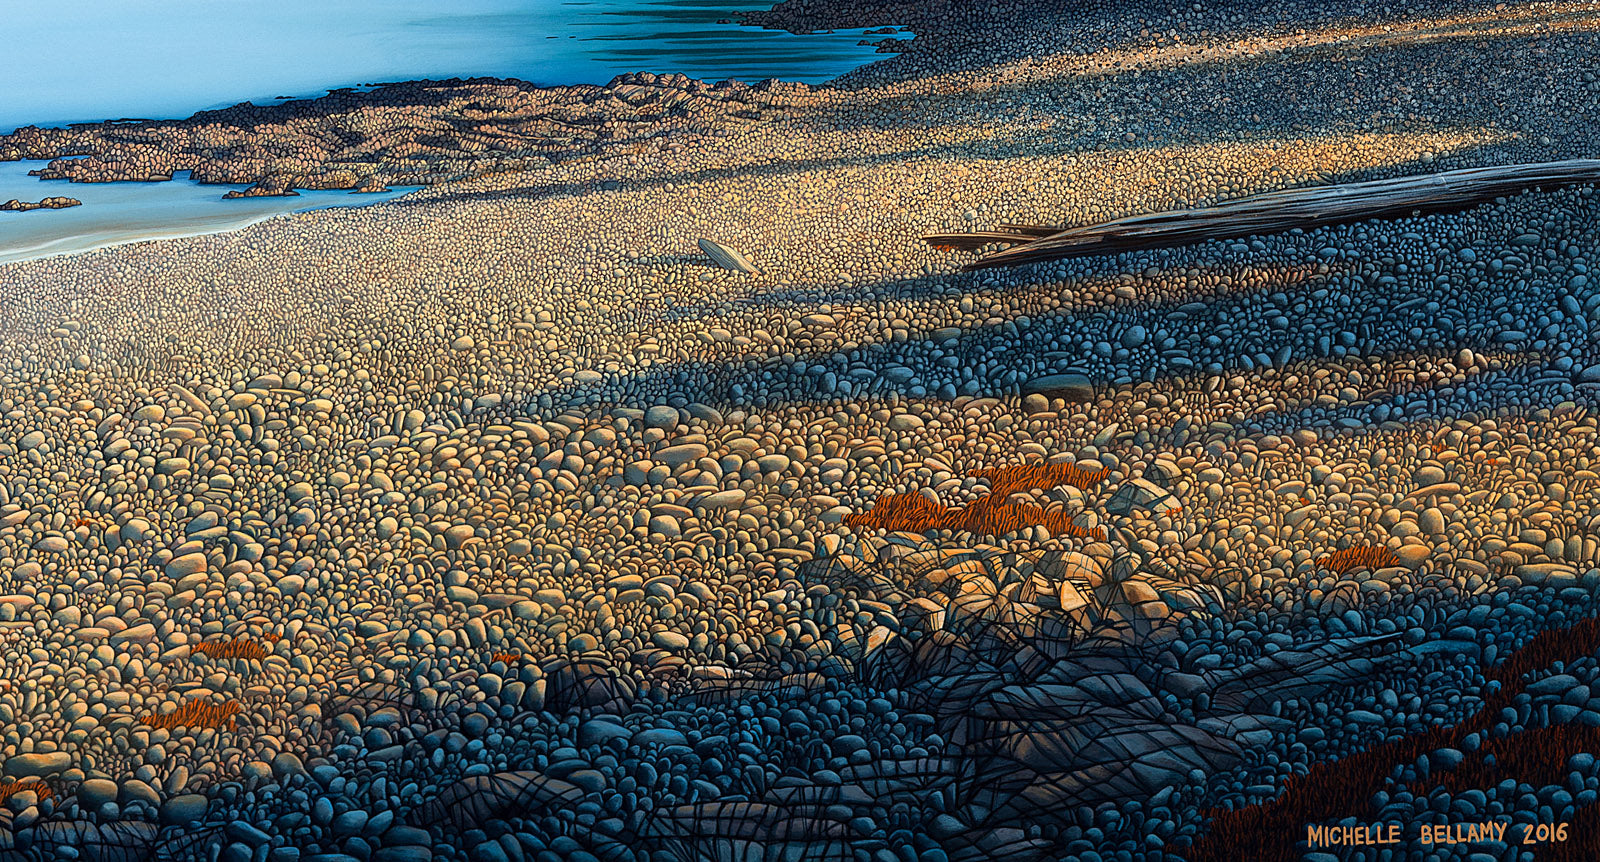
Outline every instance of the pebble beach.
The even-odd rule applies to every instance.
[[[1071,226],[1293,187],[1595,155],[1600,10],[1588,3],[1095,6],[1003,2],[950,7],[789,2],[751,21],[794,30],[904,25],[917,37],[831,84],[718,84],[647,73],[558,92],[492,80],[400,86],[353,107],[278,115],[273,140],[311,142],[286,156],[229,148],[229,112],[120,143],[106,129],[26,130],[0,140],[9,158],[88,156],[79,180],[190,171],[265,189],[427,184],[391,202],[278,216],[239,230],[0,265],[0,856],[290,862],[840,860],[1442,859],[1420,826],[1484,820],[1572,825],[1535,858],[1595,858],[1600,744],[1600,403],[1600,202],[1593,187],[1528,192],[1470,210],[979,272],[920,237],[1010,223]],[[1352,850],[1306,845],[1308,824],[1402,823],[1401,844]],[[350,144],[317,124],[329,116],[414,130]],[[701,237],[742,251],[761,271],[731,272],[700,252]],[[1485,840],[1484,859],[1534,859],[1532,848]]]

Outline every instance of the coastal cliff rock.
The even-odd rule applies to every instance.
[[[81,201],[73,198],[58,196],[44,198],[37,202],[26,202],[16,199],[12,199],[0,205],[0,211],[23,212],[41,209],[61,209],[83,205]]]
[[[320,98],[260,107],[249,102],[179,120],[82,124],[54,129],[26,126],[0,138],[0,160],[51,159],[35,176],[81,183],[170,180],[174,172],[189,171],[198,183],[259,185],[226,198],[284,194],[295,189],[377,191],[396,185],[423,185],[538,167],[619,150],[637,155],[677,151],[707,135],[730,114],[744,123],[759,117],[764,105],[809,100],[811,87],[790,84],[780,89],[729,82],[712,84],[683,76],[640,73],[619,76],[604,86],[540,87],[516,80],[482,79],[410,82],[388,85],[364,92],[342,89]]]
[[[243,190],[232,190],[223,195],[224,200],[257,197],[271,197],[275,196],[286,197],[299,196],[292,188],[274,187],[257,184]]]

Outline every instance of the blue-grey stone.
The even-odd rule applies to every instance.
[[[72,757],[66,752],[20,754],[7,758],[4,763],[4,772],[13,778],[36,777],[47,777],[66,770],[73,765]]]
[[[375,762],[391,762],[401,760],[405,755],[405,745],[395,744],[369,752],[366,756],[367,760]]]
[[[160,807],[160,818],[163,823],[169,825],[186,825],[201,820],[206,812],[208,800],[203,794],[182,794],[168,798]]]
[[[96,811],[106,803],[116,801],[118,790],[116,782],[106,779],[90,778],[80,783],[77,790],[77,796],[80,806],[87,811]]]
[[[252,847],[267,843],[270,839],[269,835],[249,823],[238,820],[234,820],[227,823],[224,828],[227,835],[237,841],[245,843]]]
[[[271,765],[273,776],[281,781],[295,774],[301,774],[305,773],[305,767],[298,756],[289,752],[281,752],[273,758]]]
[[[430,840],[429,833],[425,830],[415,827],[403,825],[397,825],[383,833],[383,843],[389,845],[428,844]]]
[[[337,815],[330,825],[336,835],[343,836],[355,834],[361,831],[368,819],[367,812],[357,809]]]
[[[669,728],[653,728],[639,733],[633,736],[633,741],[641,745],[687,745],[687,739],[682,732]]]
[[[1442,748],[1431,752],[1428,756],[1429,765],[1431,770],[1435,771],[1453,769],[1460,765],[1464,759],[1463,752],[1453,748]]]
[[[596,718],[589,721],[580,726],[578,732],[578,742],[580,746],[585,747],[597,744],[604,744],[615,739],[621,739],[626,740],[632,737],[632,731],[612,721]]]
[[[430,846],[418,844],[387,846],[377,850],[372,857],[373,862],[431,862],[434,855]]]
[[[1553,675],[1530,684],[1525,689],[1530,695],[1537,696],[1550,695],[1559,696],[1580,685],[1579,681],[1571,675],[1562,673]]]

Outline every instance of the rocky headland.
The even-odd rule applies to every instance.
[[[342,89],[315,100],[296,100],[265,107],[246,103],[176,121],[120,121],[55,129],[25,127],[0,138],[0,160],[52,159],[46,167],[30,172],[42,178],[78,182],[163,181],[184,170],[201,183],[251,184],[251,188],[233,196],[284,195],[295,189],[347,189],[378,192],[388,185],[427,185],[593,157],[603,152],[635,154],[682,148],[715,134],[724,119],[755,121],[770,104],[769,93],[806,92],[809,86],[771,81],[751,86],[733,83],[710,84],[678,75],[622,75],[607,85],[542,88],[523,82],[484,79],[395,83],[369,90]]]
[[[81,201],[67,197],[56,196],[44,198],[39,201],[29,202],[12,199],[0,205],[0,211],[24,212],[42,209],[60,209],[82,205]]]

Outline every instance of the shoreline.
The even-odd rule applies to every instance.
[[[121,235],[111,239],[93,240],[91,245],[79,246],[82,236],[76,235],[21,249],[0,250],[0,267],[44,259],[72,257],[129,245],[236,233],[274,219],[287,218],[328,209],[352,209],[389,203],[395,200],[348,204],[325,204],[284,212],[263,214],[243,222],[220,227],[198,229],[191,231],[166,231]]]
[[[157,183],[136,183],[103,197],[99,185],[77,187],[87,200],[78,202],[86,207],[68,215],[68,221],[45,219],[15,222],[0,241],[0,265],[37,259],[86,253],[129,243],[155,241],[233,232],[280,215],[290,215],[328,208],[358,208],[396,200],[418,189],[411,187],[372,195],[350,192],[348,199],[335,199],[328,193],[313,192],[282,200],[283,209],[262,210],[262,205],[279,206],[278,200],[254,202],[246,197],[238,206],[222,202],[232,200],[219,189],[193,184],[188,175],[180,171],[171,179]]]

